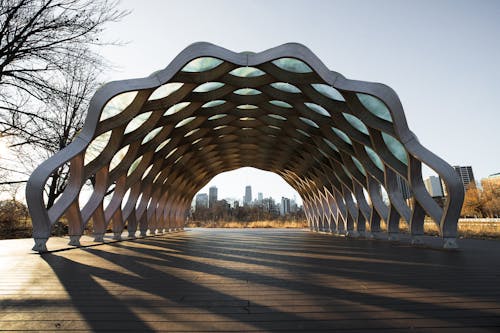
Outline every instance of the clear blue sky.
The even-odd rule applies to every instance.
[[[114,80],[147,76],[152,72],[165,67],[180,51],[193,42],[207,41],[235,51],[260,51],[288,42],[299,42],[310,48],[330,68],[351,79],[380,82],[391,86],[398,94],[404,107],[410,128],[424,145],[453,165],[472,165],[477,180],[500,170],[500,1],[324,1],[216,1],[128,1],[121,2],[121,7],[132,10],[132,14],[121,22],[108,26],[106,39],[128,41],[124,47],[105,47],[101,52],[109,61],[117,66],[117,71],[108,75],[107,79]],[[235,193],[224,193],[224,182],[229,186],[232,181],[221,180],[217,185],[223,197],[242,197],[245,180]],[[277,183],[269,182],[269,188],[278,187]]]

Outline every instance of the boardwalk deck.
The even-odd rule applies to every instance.
[[[170,332],[245,331],[323,331],[342,330],[368,332],[378,331],[447,332],[494,332],[500,330],[500,241],[462,240],[460,251],[447,251],[430,248],[416,248],[404,244],[367,240],[353,240],[322,234],[293,230],[192,229],[184,232],[39,255],[26,252],[31,244],[28,240],[0,241],[0,331],[34,330],[39,331],[166,331]]]

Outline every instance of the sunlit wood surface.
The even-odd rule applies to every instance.
[[[39,255],[29,253],[30,243],[25,240],[0,241],[0,331],[32,330],[43,331],[102,331],[106,330],[144,332],[152,331],[185,332],[220,331],[324,331],[343,330],[356,331],[469,332],[499,332],[500,325],[500,241],[461,240],[459,251],[447,251],[429,248],[417,248],[401,243],[348,239],[298,230],[268,229],[251,230],[193,229],[184,232]]]

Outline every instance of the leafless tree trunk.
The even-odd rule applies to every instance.
[[[57,88],[54,92],[37,111],[33,117],[24,116],[23,131],[18,131],[15,140],[10,147],[16,151],[19,162],[23,164],[26,169],[31,170],[43,160],[69,145],[83,126],[89,100],[98,87],[98,72],[100,68],[81,59],[68,57],[67,68],[58,80]],[[49,209],[66,187],[68,176],[68,166],[62,166],[55,171],[49,180],[46,194],[48,199],[47,205]]]
[[[33,109],[33,100],[44,102],[59,92],[60,84],[53,78],[60,76],[59,73],[73,70],[66,65],[76,60],[98,67],[103,64],[102,58],[93,50],[93,46],[103,44],[98,37],[107,23],[119,20],[128,13],[117,9],[117,3],[106,0],[0,0],[0,134],[5,135],[22,135],[35,141],[39,139],[30,125],[39,120],[45,121],[38,116],[38,110]]]
[[[26,182],[29,174],[39,163],[68,145],[83,126],[89,99],[98,87],[98,76],[106,66],[104,59],[94,51],[96,46],[114,43],[101,41],[99,37],[105,25],[123,18],[128,12],[117,9],[117,2],[110,0],[0,0],[0,139],[8,137],[11,148],[15,151],[18,164],[14,167],[6,166],[5,160],[0,159],[0,185],[11,185]],[[47,185],[48,208],[52,206],[57,198],[65,189],[68,176],[68,166],[64,166],[55,171]]]

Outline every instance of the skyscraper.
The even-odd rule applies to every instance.
[[[465,191],[470,183],[475,181],[473,173],[472,168],[471,166],[453,166],[453,167],[458,174],[464,186]]]
[[[196,196],[195,205],[195,209],[197,210],[201,208],[208,208],[209,203],[209,199],[207,194],[205,193],[201,193]]]
[[[209,188],[209,199],[208,197],[209,204],[209,208],[214,208],[217,201],[217,197],[218,193],[217,187],[213,186]]]
[[[432,176],[431,176],[423,181],[427,190],[432,197],[441,197],[444,195],[440,177]]]
[[[500,187],[500,173],[496,173],[489,176],[488,177],[481,180],[482,185],[483,189],[489,186]]]
[[[246,185],[245,192],[244,201],[244,205],[250,205],[252,201],[252,192],[251,187],[249,184],[247,187]]]
[[[262,192],[258,192],[258,203],[261,204],[262,204],[263,198],[263,194]]]
[[[281,200],[280,211],[280,215],[284,216],[290,213],[290,199],[288,198],[282,197]]]

